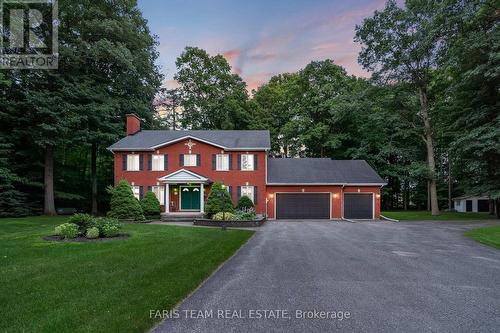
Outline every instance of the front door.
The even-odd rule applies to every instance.
[[[180,192],[181,210],[182,210],[200,211],[200,188],[198,187],[185,187],[181,186],[180,188]]]

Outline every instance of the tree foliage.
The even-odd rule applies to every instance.
[[[219,182],[216,182],[212,184],[205,206],[205,211],[209,218],[215,214],[223,211],[228,212],[234,212],[234,206],[231,198],[226,188],[223,188],[223,184]]]
[[[154,193],[150,191],[149,191],[145,193],[144,198],[140,201],[143,212],[145,216],[159,216],[160,214],[160,203]]]
[[[121,219],[131,219],[136,221],[140,221],[144,220],[144,214],[140,203],[134,196],[132,190],[130,186],[126,180],[120,180],[116,187],[109,187],[108,190],[111,195],[110,210],[107,215],[112,218]]]

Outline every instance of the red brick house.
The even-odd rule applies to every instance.
[[[108,148],[115,156],[114,170],[115,183],[124,178],[130,183],[137,198],[141,198],[145,191],[153,191],[162,205],[164,214],[203,213],[205,200],[214,181],[224,182],[235,204],[240,196],[246,195],[255,203],[257,213],[267,214],[270,219],[336,219],[341,218],[366,219],[380,218],[380,189],[385,183],[365,161],[357,160],[342,161],[323,158],[280,159],[267,157],[270,147],[270,136],[268,131],[248,130],[244,131],[230,130],[205,131],[201,130],[176,131],[160,130],[140,130],[140,119],[131,113],[127,118],[127,136]]]

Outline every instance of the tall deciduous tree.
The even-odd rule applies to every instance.
[[[389,0],[382,11],[376,11],[373,17],[365,19],[361,25],[356,27],[356,35],[355,40],[362,44],[362,50],[359,55],[359,61],[362,66],[373,73],[375,79],[388,83],[405,82],[412,84],[418,94],[420,103],[420,108],[419,112],[420,120],[415,126],[421,127],[421,136],[426,145],[427,151],[427,160],[429,171],[431,208],[433,216],[439,214],[437,191],[436,168],[432,119],[428,96],[429,87],[432,77],[432,71],[436,68],[443,43],[440,38],[440,34],[434,23],[435,16],[441,9],[441,2],[412,0],[405,3],[405,8],[399,8],[394,0]]]
[[[248,125],[248,112],[246,84],[237,74],[232,74],[230,65],[222,55],[211,56],[205,51],[196,47],[186,47],[185,51],[176,59],[177,72],[174,77],[180,84],[180,91],[182,96],[183,118],[184,127],[195,129],[245,129]]]

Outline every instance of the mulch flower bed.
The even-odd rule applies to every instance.
[[[224,226],[229,227],[260,227],[267,219],[263,217],[255,220],[235,220],[217,221],[209,219],[195,219],[193,224],[200,226],[215,226],[220,227]]]
[[[130,237],[128,234],[120,234],[114,237],[102,237],[91,239],[81,236],[75,238],[69,239],[67,239],[57,235],[52,235],[43,237],[44,240],[49,241],[73,242],[89,242],[104,241],[121,240],[126,239]]]

